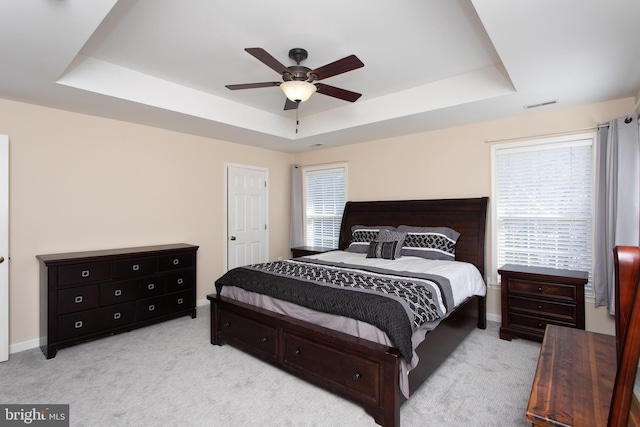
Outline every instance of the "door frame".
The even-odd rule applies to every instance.
[[[5,257],[4,262],[0,263],[0,362],[8,360],[9,354],[9,266],[9,165],[9,139],[8,135],[0,135],[0,174],[0,226],[2,229],[2,233],[6,235],[6,239],[0,239],[0,256]]]
[[[267,184],[265,188],[265,222],[267,225],[267,230],[265,242],[265,258],[269,260],[269,237],[270,233],[269,220],[269,172],[268,168],[250,165],[224,162],[224,191],[223,195],[224,219],[223,253],[224,255],[224,272],[228,271],[228,238],[229,234],[228,225],[229,218],[228,217],[228,199],[229,195],[228,178],[229,168],[241,168],[261,171],[265,173],[265,181]]]

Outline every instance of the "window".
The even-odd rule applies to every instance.
[[[593,134],[507,144],[492,147],[494,256],[494,271],[505,263],[585,271],[589,272],[590,279],[586,292],[591,295],[592,257],[593,168]]]
[[[342,217],[346,201],[346,164],[327,165],[303,168],[305,239],[306,246],[317,246],[337,248]]]

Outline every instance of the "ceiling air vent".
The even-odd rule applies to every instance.
[[[549,101],[536,104],[525,105],[524,108],[525,109],[530,109],[537,108],[550,105],[556,104],[559,101],[557,100],[553,100]]]

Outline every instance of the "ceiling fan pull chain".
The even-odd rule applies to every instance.
[[[296,108],[296,126],[295,131],[296,135],[298,133],[299,117],[299,106],[298,104],[298,108]],[[297,103],[299,104],[301,103]]]

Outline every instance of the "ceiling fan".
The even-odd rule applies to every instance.
[[[297,109],[300,102],[306,101],[314,92],[351,102],[355,102],[361,94],[321,83],[315,82],[365,66],[354,54],[313,70],[299,64],[308,57],[307,50],[300,48],[294,48],[289,51],[289,58],[295,61],[296,65],[286,67],[262,48],[245,48],[247,52],[266,65],[282,75],[283,82],[269,82],[226,85],[229,90],[236,90],[279,86],[287,97],[284,110]]]

